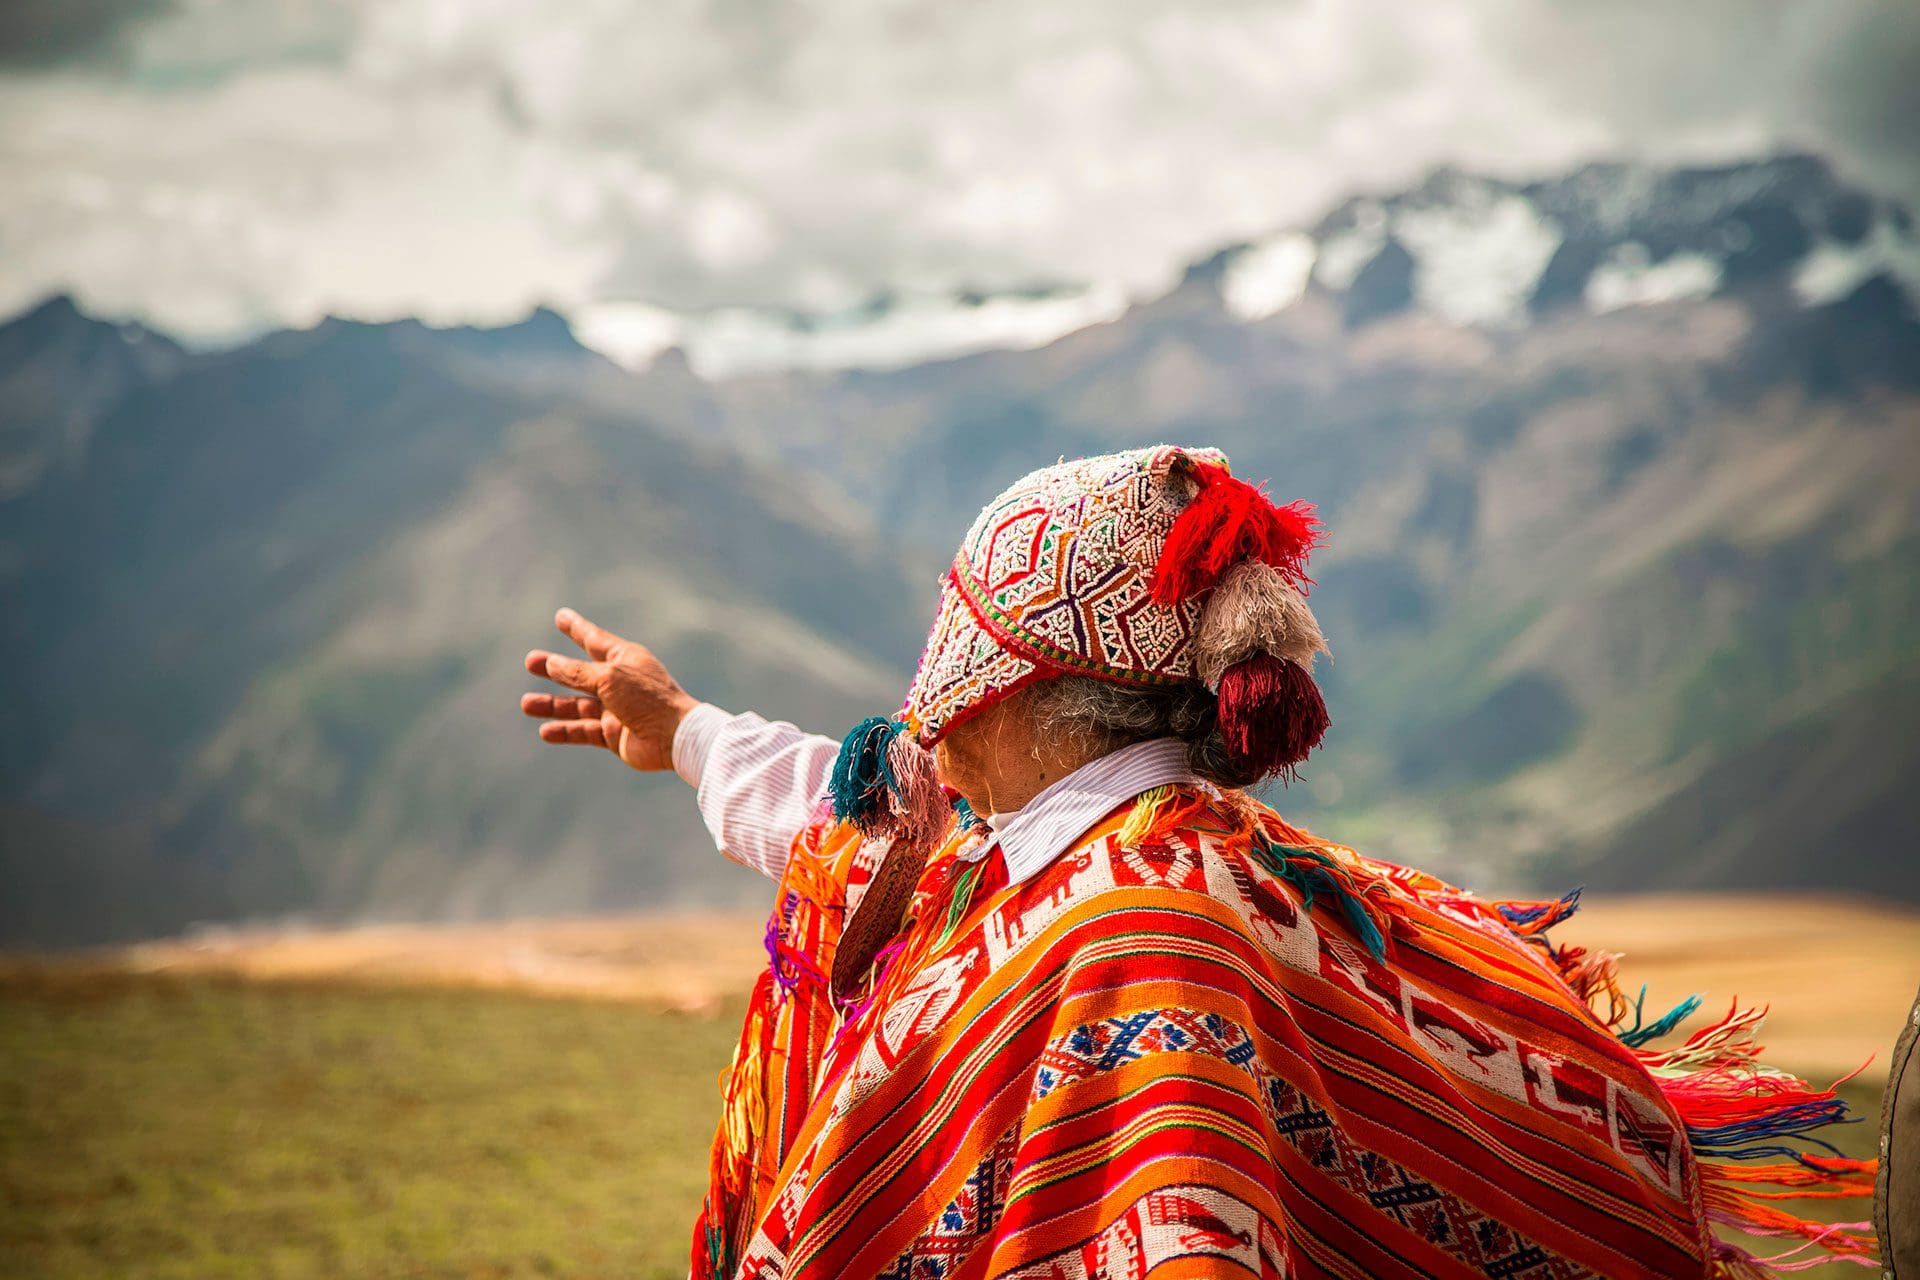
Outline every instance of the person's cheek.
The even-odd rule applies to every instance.
[[[947,740],[943,739],[934,746],[934,756],[937,776],[944,789],[949,793],[949,797],[966,794],[971,777],[964,755],[953,748]]]

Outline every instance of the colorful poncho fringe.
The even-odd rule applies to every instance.
[[[1311,837],[1245,797],[1160,788],[1110,816],[1036,879],[1009,889],[998,861],[961,858],[985,834],[964,817],[929,861],[903,930],[853,995],[836,1002],[826,979],[841,931],[886,848],[847,826],[815,825],[797,839],[766,936],[770,962],[754,990],[724,1092],[707,1199],[694,1235],[692,1276],[823,1280],[1115,1276],[1758,1277],[1841,1260],[1872,1264],[1874,1243],[1865,1223],[1812,1223],[1779,1206],[1788,1199],[1871,1196],[1874,1164],[1790,1145],[1847,1113],[1838,1096],[1757,1063],[1759,1011],[1738,1008],[1671,1048],[1657,1048],[1698,1001],[1653,1018],[1619,986],[1615,956],[1551,944],[1545,933],[1578,903],[1483,902],[1435,879]],[[1714,1237],[1711,1225],[1795,1243],[1763,1258]]]

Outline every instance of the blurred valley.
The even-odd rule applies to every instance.
[[[764,888],[713,854],[681,782],[626,773],[607,755],[542,746],[517,708],[523,651],[555,642],[550,614],[562,602],[655,647],[695,694],[830,733],[897,704],[933,609],[938,571],[978,507],[1019,473],[1063,456],[1170,440],[1218,444],[1277,497],[1316,500],[1330,528],[1314,599],[1337,655],[1322,671],[1335,723],[1326,749],[1276,804],[1331,836],[1502,894],[1580,882],[1604,889],[1820,888],[1920,901],[1916,638],[1920,638],[1920,235],[1909,211],[1849,186],[1814,158],[1703,170],[1599,166],[1531,185],[1442,171],[1414,191],[1352,199],[1315,226],[1220,250],[1164,295],[1037,346],[871,368],[763,367],[709,380],[677,349],[627,368],[584,346],[556,313],[493,331],[337,321],[205,355],[53,299],[0,327],[0,706],[0,944],[67,945],[156,935],[202,920],[480,918],[677,904],[754,905]],[[782,320],[797,345],[832,327],[844,346],[901,319],[883,298],[856,317]]]

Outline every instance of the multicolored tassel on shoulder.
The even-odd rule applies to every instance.
[[[1784,1252],[1762,1257],[1725,1241],[1715,1243],[1711,1275],[1732,1280],[1755,1280],[1838,1261],[1873,1267],[1877,1243],[1868,1222],[1828,1223],[1791,1214],[1778,1201],[1871,1198],[1877,1161],[1849,1159],[1817,1134],[1829,1125],[1860,1120],[1834,1087],[1822,1090],[1786,1072],[1763,1065],[1756,1036],[1766,1010],[1732,1003],[1727,1014],[1666,1049],[1651,1044],[1673,1033],[1701,1002],[1693,994],[1650,1022],[1644,1020],[1645,986],[1630,1000],[1619,987],[1617,954],[1576,947],[1554,947],[1544,930],[1572,915],[1580,899],[1577,891],[1547,903],[1498,902],[1489,905],[1516,937],[1536,947],[1595,1015],[1647,1069],[1682,1122],[1699,1163],[1702,1192],[1711,1222],[1752,1236],[1794,1239],[1800,1242]],[[1807,1152],[1794,1143],[1813,1145],[1830,1154]]]
[[[1310,912],[1318,902],[1331,902],[1338,909],[1356,938],[1376,960],[1384,959],[1390,946],[1391,918],[1384,906],[1390,894],[1369,891],[1384,886],[1384,882],[1376,883],[1326,849],[1306,844],[1293,845],[1279,842],[1263,832],[1256,832],[1250,848],[1255,858],[1272,873],[1294,886],[1301,896],[1303,909]]]

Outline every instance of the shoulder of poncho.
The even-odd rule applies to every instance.
[[[1222,862],[1245,862],[1253,837],[1251,832],[1225,832],[1182,824],[1161,825],[1131,840],[1122,841],[1114,831],[1096,831],[1075,842],[1042,876],[1051,876],[1054,891],[1067,890],[1076,904],[1103,901],[1114,911],[1140,916],[1148,927],[1182,928],[1178,922],[1154,926],[1151,921],[1208,914],[1220,927],[1246,933],[1247,925],[1235,912],[1204,912],[1201,902],[1219,897],[1212,892]],[[1185,866],[1161,878],[1129,872],[1127,863],[1138,863],[1148,852],[1171,843],[1179,845]],[[1107,874],[1087,875],[1088,868],[1103,864]],[[1183,883],[1199,876],[1199,884]]]

